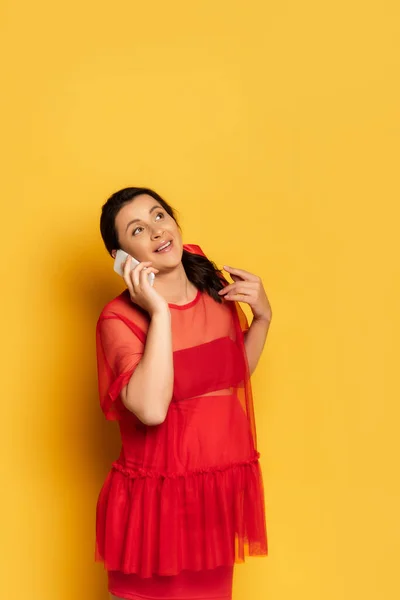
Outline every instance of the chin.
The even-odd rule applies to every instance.
[[[176,268],[181,264],[181,260],[179,258],[175,257],[169,257],[161,261],[159,261],[158,266],[155,268],[159,268],[161,272],[164,268],[170,270]]]
[[[154,262],[153,266],[161,271],[165,269],[171,270],[177,267],[181,264],[182,260],[183,248],[178,249],[174,248],[174,251],[164,255],[156,256]]]

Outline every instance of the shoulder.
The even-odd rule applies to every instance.
[[[114,316],[118,316],[121,312],[125,312],[128,308],[129,303],[132,304],[128,294],[128,290],[124,290],[122,293],[105,304],[99,316],[99,319],[104,318],[109,318]]]
[[[139,329],[143,332],[147,332],[148,328],[149,320],[147,313],[131,301],[128,290],[126,290],[107,303],[103,308],[98,318],[98,325],[105,320],[113,319],[117,319],[123,322],[135,330]]]

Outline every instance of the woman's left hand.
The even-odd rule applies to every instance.
[[[224,266],[224,270],[230,274],[234,282],[230,284],[218,292],[220,296],[224,297],[226,300],[242,302],[249,304],[255,319],[270,322],[272,317],[272,312],[270,304],[263,286],[261,278],[244,270]]]

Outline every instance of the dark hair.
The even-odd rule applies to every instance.
[[[149,195],[156,200],[175,221],[179,227],[175,212],[171,206],[153,190],[147,188],[129,187],[116,192],[109,198],[103,206],[100,221],[100,229],[102,238],[109,253],[111,254],[112,250],[120,248],[118,237],[115,225],[116,216],[124,205],[132,201],[136,197],[143,194]],[[202,255],[194,254],[184,249],[182,257],[182,261],[187,277],[200,291],[208,293],[215,301],[221,303],[222,300],[218,293],[224,286],[225,281],[221,272],[212,261]]]

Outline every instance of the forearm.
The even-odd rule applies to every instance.
[[[270,324],[270,320],[266,319],[258,319],[254,318],[249,329],[245,335],[245,347],[250,373],[251,375],[255,370],[263,350],[269,329]]]
[[[124,403],[142,422],[148,425],[156,425],[162,423],[166,416],[173,392],[173,381],[174,377],[172,344],[171,321],[170,313],[168,309],[153,316],[150,323],[143,356],[135,370],[126,388]]]

